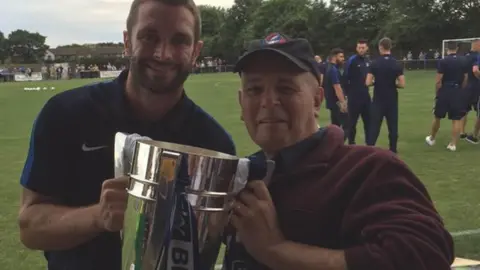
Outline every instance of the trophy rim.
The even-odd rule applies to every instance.
[[[193,146],[178,144],[169,142],[150,140],[140,139],[142,140],[137,140],[136,144],[143,144],[154,147],[164,150],[192,155],[201,156],[212,158],[230,160],[237,161],[241,158],[232,155],[221,152]]]

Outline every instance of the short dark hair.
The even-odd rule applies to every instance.
[[[379,46],[386,50],[391,50],[392,48],[392,40],[390,38],[386,37],[382,38],[379,42]]]
[[[200,40],[201,32],[201,20],[200,11],[193,0],[133,0],[131,5],[126,24],[128,33],[131,33],[133,27],[138,18],[138,12],[139,6],[143,3],[150,1],[161,3],[168,5],[177,6],[184,6],[193,14],[195,22],[194,37],[195,41]]]
[[[330,55],[331,56],[335,56],[341,53],[345,53],[344,52],[342,49],[338,48],[335,48],[331,50]]]
[[[446,48],[447,46],[447,50],[453,50],[451,51],[456,50],[458,49],[458,44],[455,42],[448,42]]]
[[[365,39],[359,39],[357,42],[357,44],[367,44],[368,46],[368,41]]]

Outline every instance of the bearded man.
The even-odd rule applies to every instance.
[[[126,208],[128,179],[124,177],[114,179],[114,139],[116,132],[137,133],[158,140],[201,147],[235,155],[235,149],[231,138],[218,123],[186,96],[183,86],[202,48],[200,37],[200,13],[193,0],[174,2],[166,0],[133,0],[127,22],[127,29],[124,33],[125,52],[131,59],[129,68],[113,81],[99,83],[64,92],[51,98],[43,108],[34,123],[28,155],[21,178],[23,189],[19,218],[20,235],[22,243],[28,248],[45,251],[49,270],[67,269],[72,270],[121,270],[121,244],[120,231],[123,226],[124,213]]]

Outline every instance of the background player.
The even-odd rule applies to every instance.
[[[471,68],[469,68],[468,77],[467,96],[469,103],[467,107],[468,111],[473,109],[476,113],[477,120],[472,134],[467,136],[465,132],[465,128],[467,121],[467,116],[464,116],[463,131],[460,137],[468,142],[475,144],[479,143],[478,137],[479,133],[480,125],[480,82],[478,70],[478,63],[480,56],[480,39],[476,39],[478,40],[473,41],[471,50],[467,56],[467,60]]]
[[[361,115],[364,126],[365,136],[366,143],[368,141],[367,137],[369,133],[370,123],[370,109],[371,99],[368,88],[365,84],[366,76],[370,65],[369,60],[365,57],[368,50],[367,40],[360,40],[357,42],[356,51],[357,53],[349,58],[345,66],[344,71],[345,88],[348,98],[348,106],[350,127],[349,128],[348,140],[349,144],[355,144],[356,132],[356,126],[359,118]]]
[[[323,81],[326,69],[326,63],[323,62],[322,58],[318,55],[317,55],[314,57],[316,62],[317,62],[320,73],[320,83],[323,83]]]
[[[462,127],[463,122],[462,119],[466,114],[465,93],[460,91],[465,91],[468,77],[465,61],[457,56],[457,44],[449,43],[447,46],[447,56],[439,62],[437,70],[436,83],[436,94],[434,112],[434,121],[433,121],[430,135],[426,137],[426,143],[432,147],[435,143],[435,139],[440,127],[440,120],[444,118],[448,113],[448,117],[452,122],[452,138],[446,149],[452,151],[456,151],[456,147]]]
[[[331,123],[340,127],[344,130],[346,137],[348,134],[348,110],[347,99],[344,93],[341,83],[341,74],[339,68],[344,62],[344,53],[342,49],[335,48],[331,51],[330,56],[329,62],[328,62],[324,79],[325,96],[326,102],[326,106],[330,111]]]
[[[367,145],[375,145],[379,135],[383,119],[385,116],[389,135],[389,150],[397,154],[398,126],[398,93],[397,88],[405,88],[405,79],[402,66],[391,55],[392,41],[388,38],[384,38],[380,40],[378,48],[381,56],[373,62],[366,79],[366,86],[374,85],[374,91],[371,114],[371,124],[370,131],[371,133],[368,137]]]

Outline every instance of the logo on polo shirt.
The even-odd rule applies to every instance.
[[[107,145],[99,146],[88,146],[85,142],[82,146],[82,150],[85,152],[97,151],[98,150],[103,149],[108,147]]]
[[[235,270],[248,270],[246,263],[242,261],[238,260],[232,262],[232,268],[230,269]]]
[[[264,39],[265,43],[269,45],[274,44],[279,44],[286,43],[287,41],[287,40],[284,36],[279,33],[274,33],[270,34]]]

